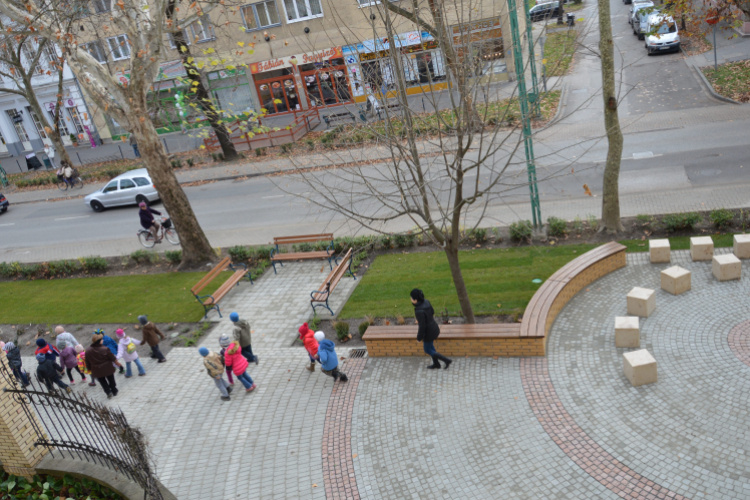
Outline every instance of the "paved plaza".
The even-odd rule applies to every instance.
[[[449,370],[426,370],[426,358],[381,358],[349,359],[349,348],[337,347],[350,382],[334,384],[331,378],[304,370],[306,355],[302,347],[292,345],[298,325],[310,317],[309,294],[328,272],[318,263],[293,263],[266,274],[254,285],[242,283],[224,304],[225,317],[202,344],[217,350],[219,334],[230,332],[229,311],[236,310],[252,322],[254,351],[260,355],[260,366],[250,365],[249,372],[260,388],[246,396],[238,383],[231,402],[221,402],[195,348],[174,348],[163,366],[146,359],[147,377],[119,378],[120,394],[108,402],[100,388],[75,386],[98,400],[122,407],[130,420],[148,434],[161,481],[180,499],[550,499],[680,498],[729,499],[750,498],[750,317],[748,264],[743,264],[741,281],[719,282],[711,275],[711,262],[691,262],[687,251],[674,251],[671,264],[649,264],[647,254],[628,255],[628,266],[589,285],[566,305],[550,331],[547,358],[458,358]],[[633,388],[622,373],[622,353],[634,350],[614,347],[614,317],[626,315],[625,295],[635,286],[655,289],[657,306],[651,317],[640,320],[642,346],[657,359],[659,383]],[[692,290],[675,297],[660,289],[660,271],[676,263],[692,272]],[[334,294],[334,310],[338,312],[358,282],[345,277]]]

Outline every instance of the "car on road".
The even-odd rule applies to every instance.
[[[652,6],[654,5],[652,1],[653,0],[633,0],[631,6],[629,10],[628,20],[629,24],[633,25],[633,19],[634,13],[637,9],[640,4],[651,4],[648,6]]]
[[[529,10],[528,14],[531,21],[534,22],[559,17],[559,2],[555,1],[556,2],[541,3],[537,4]]]
[[[671,16],[661,15],[654,15],[649,18],[649,24],[648,31],[645,38],[645,45],[648,55],[660,52],[673,51],[680,52],[680,40],[678,28],[674,20]]]
[[[659,14],[659,10],[653,6],[648,7],[642,7],[636,10],[635,9],[633,20],[633,34],[637,35],[639,40],[644,40],[645,35],[648,31],[649,22],[651,17]]]
[[[0,213],[4,213],[8,209],[9,205],[9,202],[5,196],[1,193],[0,194]]]
[[[109,181],[104,187],[90,194],[85,197],[85,203],[96,212],[100,212],[107,208],[137,204],[143,201],[149,203],[159,199],[159,195],[146,169],[143,168],[129,171],[122,174]]]

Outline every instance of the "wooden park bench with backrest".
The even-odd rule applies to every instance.
[[[275,264],[278,263],[282,266],[284,261],[307,260],[324,259],[328,260],[329,266],[333,271],[332,260],[336,261],[335,257],[333,237],[333,233],[325,233],[323,234],[318,234],[278,237],[274,238],[275,249],[271,251],[270,259],[276,275],[276,268]],[[280,253],[279,245],[284,245],[304,243],[315,243],[328,240],[330,243],[325,251],[296,252],[284,253]]]
[[[353,279],[356,279],[351,270],[352,250],[351,247],[334,269],[333,268],[321,286],[315,291],[311,292],[311,306],[315,315],[316,307],[321,306],[327,308],[333,316],[334,313],[329,305],[329,298],[344,274],[348,273]]]
[[[248,271],[246,264],[241,263],[237,264],[233,264],[230,257],[225,257],[194,286],[191,291],[199,303],[203,305],[205,314],[203,318],[207,318],[207,313],[214,308],[218,313],[220,317],[222,317],[219,305],[218,304],[229,291],[234,286],[241,280],[246,277],[253,284],[252,278]],[[222,272],[228,268],[236,272],[222,284],[214,293],[207,295],[199,295],[200,292],[209,284]],[[245,269],[235,269],[235,266],[241,266]]]

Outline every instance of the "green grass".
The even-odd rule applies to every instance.
[[[627,252],[644,252],[648,251],[648,240],[623,240],[619,242],[627,247]],[[690,236],[680,236],[678,237],[669,237],[671,250],[688,250],[690,247]],[[714,247],[718,248],[723,247],[733,247],[733,234],[716,234],[711,236],[714,242]]]
[[[0,293],[3,309],[2,322],[14,324],[33,323],[59,323],[82,324],[111,323],[135,323],[139,314],[147,314],[150,320],[156,322],[196,322],[204,316],[203,307],[197,303],[190,290],[206,273],[168,273],[164,274],[67,279],[6,282],[0,283]],[[216,290],[232,273],[224,272],[200,293],[209,294]]]
[[[506,314],[522,311],[540,285],[531,282],[536,278],[545,280],[563,265],[597,245],[580,244],[555,247],[526,247],[503,249],[480,249],[460,252],[459,256],[464,277],[475,314],[481,315]],[[420,288],[426,291],[428,299],[438,313],[447,307],[451,315],[460,315],[460,309],[444,252],[382,255],[376,259],[340,314],[341,319],[369,316],[379,317],[412,316],[414,311],[408,295],[412,288]]]
[[[750,60],[745,60],[736,62],[726,63],[719,66],[717,71],[713,70],[713,66],[702,68],[702,71],[717,93],[740,102],[746,102],[750,101]]]
[[[576,48],[576,40],[578,32],[573,28],[568,30],[553,32],[548,34],[544,46],[544,54],[546,61],[546,72],[547,76],[562,76],[567,74]]]

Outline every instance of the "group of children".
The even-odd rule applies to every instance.
[[[214,382],[221,394],[221,400],[229,402],[233,384],[233,373],[245,387],[246,393],[252,392],[257,386],[247,372],[247,368],[250,362],[258,363],[258,356],[253,354],[251,344],[251,333],[250,326],[246,320],[240,320],[238,313],[232,312],[229,319],[234,323],[233,340],[227,335],[223,335],[219,338],[220,352],[214,352],[205,347],[199,349],[208,375]],[[304,323],[298,330],[310,360],[307,370],[314,372],[316,363],[320,363],[322,372],[342,382],[348,381],[347,376],[338,369],[338,359],[333,341],[325,339],[325,335],[322,331],[316,332],[309,328],[308,324]],[[223,375],[226,370],[228,382],[224,380]]]

